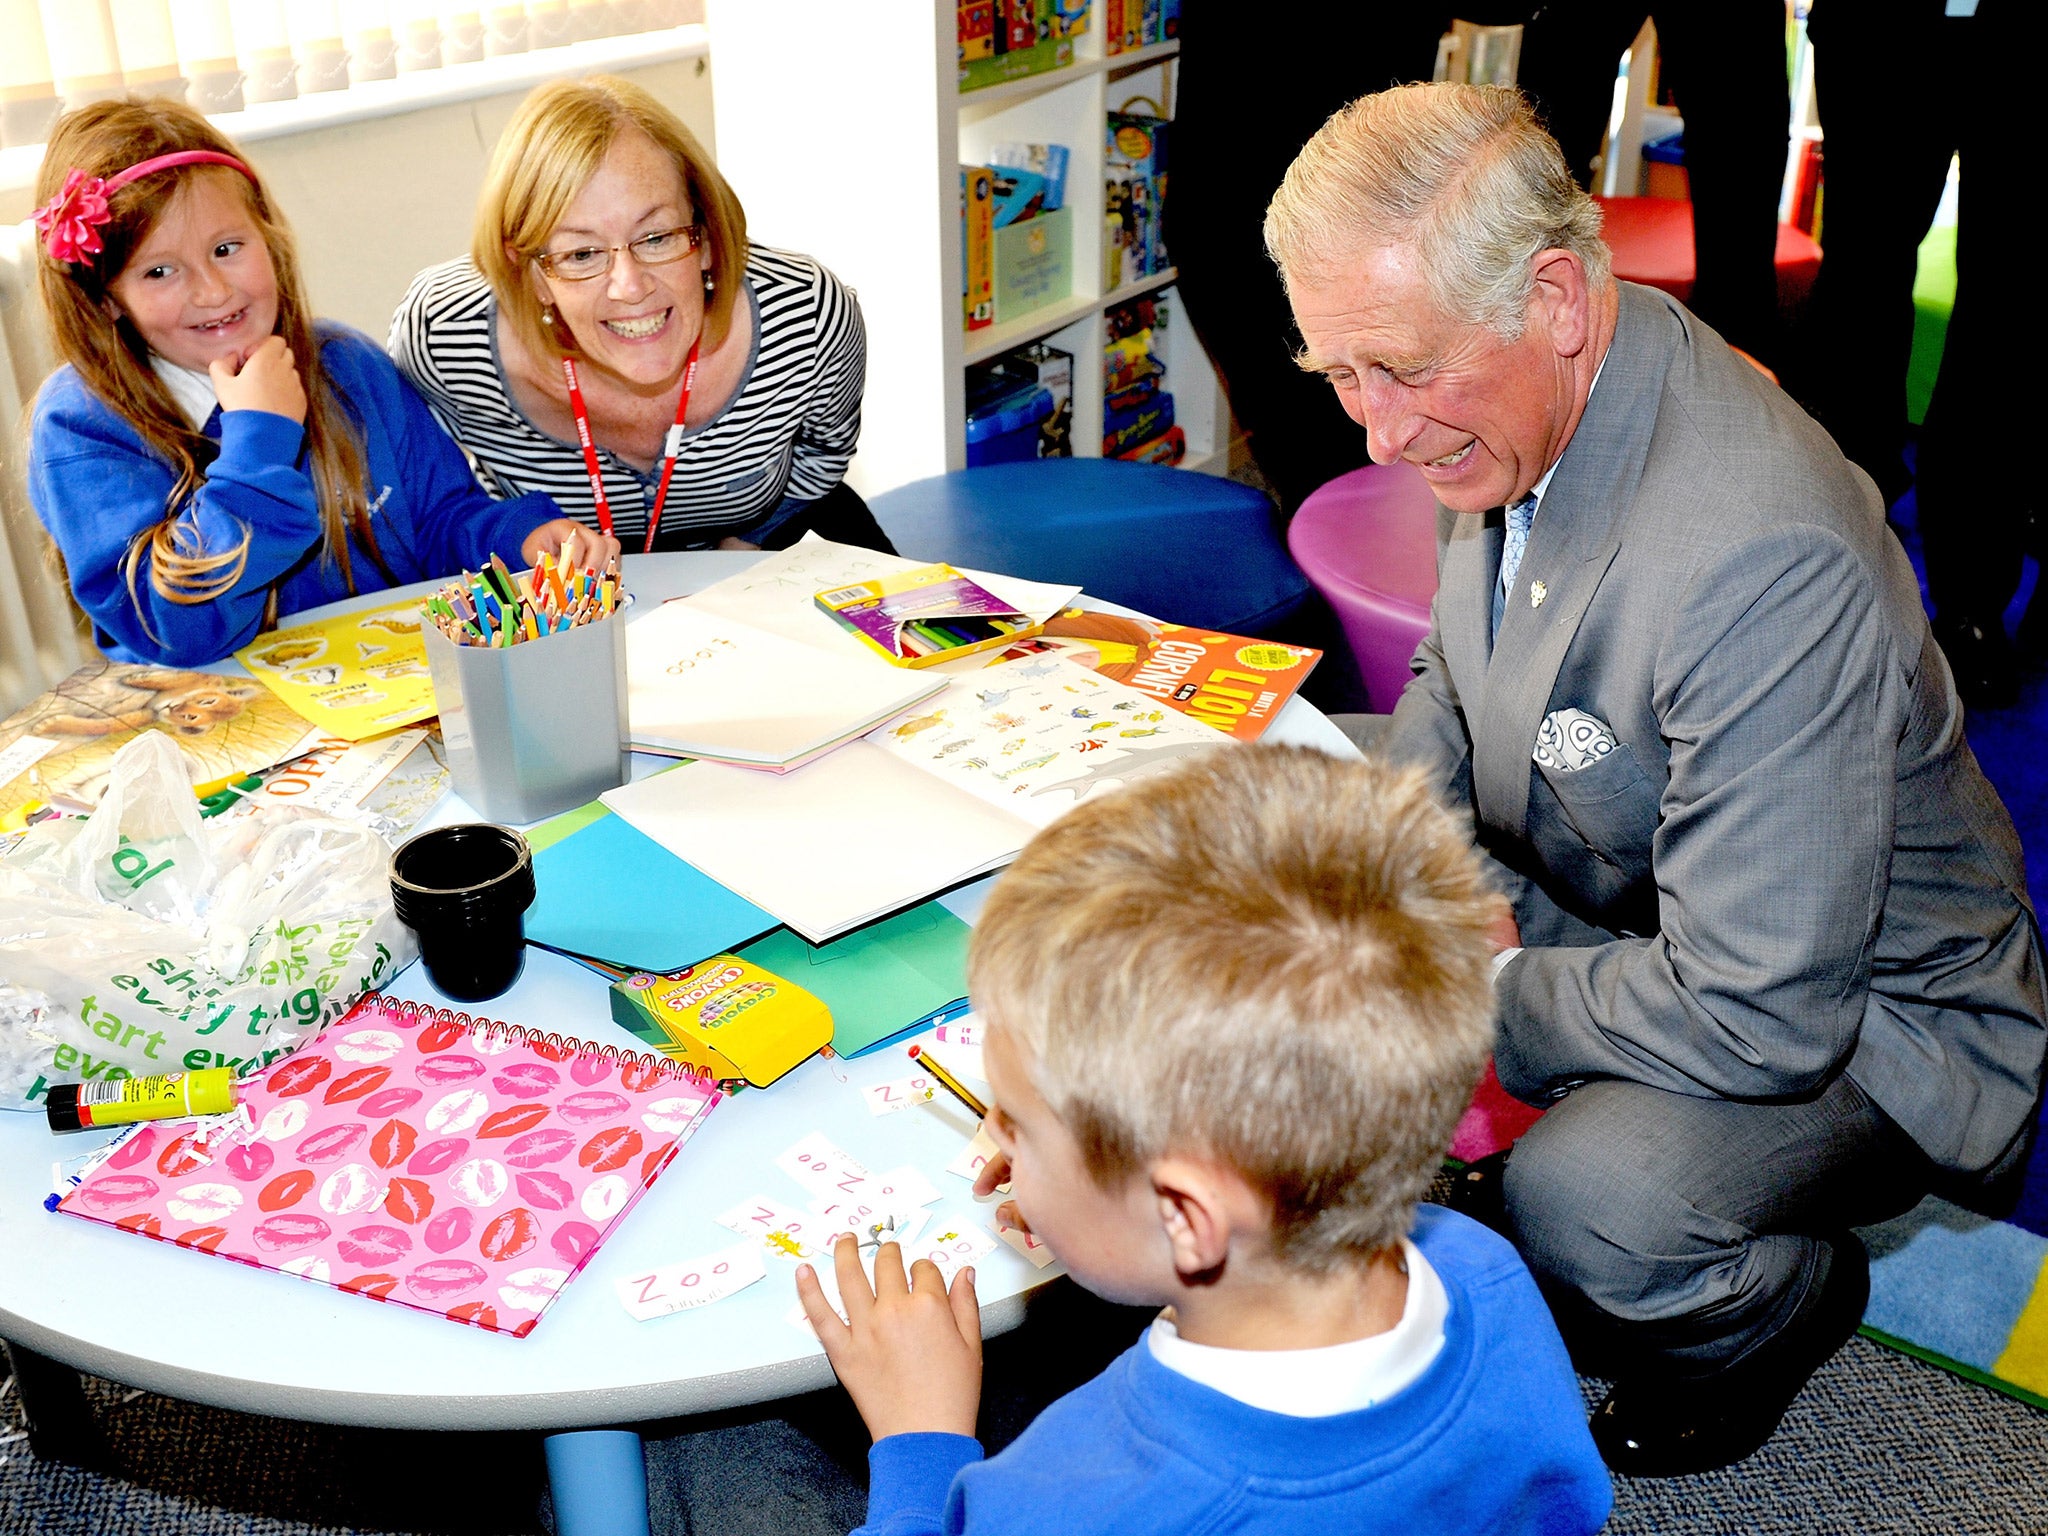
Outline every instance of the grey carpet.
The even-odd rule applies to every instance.
[[[215,1411],[95,1382],[92,1400],[115,1457],[112,1474],[37,1463],[19,1438],[0,1440],[0,1536],[382,1536],[400,1533],[518,1536],[539,1532],[540,1451],[529,1436],[416,1435],[336,1429]],[[2035,1536],[2048,1531],[2048,1415],[1857,1338],[1815,1377],[1765,1451],[1738,1467],[1698,1478],[1620,1483],[1610,1532],[1771,1536],[1843,1532]],[[820,1395],[767,1416],[671,1430],[648,1443],[656,1526],[668,1536],[820,1536],[848,1531],[863,1514],[856,1432],[840,1401]],[[1026,1365],[1048,1355],[1037,1326],[991,1349],[989,1439],[1008,1439],[1063,1382]],[[12,1395],[0,1400],[0,1437],[19,1434]]]

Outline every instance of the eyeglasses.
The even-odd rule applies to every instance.
[[[539,253],[533,259],[549,277],[570,281],[584,281],[604,276],[611,270],[616,252],[630,250],[635,261],[644,266],[662,265],[677,261],[700,248],[706,231],[700,224],[648,232],[623,246],[580,246],[564,251]]]

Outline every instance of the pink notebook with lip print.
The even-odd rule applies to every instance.
[[[722,1097],[712,1082],[678,1063],[371,995],[309,1044],[238,1089],[237,1115],[146,1123],[135,1128],[57,1205],[62,1212],[177,1245],[524,1338]]]

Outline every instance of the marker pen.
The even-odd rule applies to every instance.
[[[51,1131],[62,1132],[130,1123],[136,1121],[227,1113],[235,1107],[234,1068],[221,1067],[183,1073],[51,1087],[47,1092],[46,1111]]]

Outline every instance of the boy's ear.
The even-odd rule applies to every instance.
[[[1169,1155],[1152,1164],[1150,1178],[1158,1219],[1169,1244],[1175,1269],[1184,1282],[1198,1285],[1219,1278],[1235,1237],[1248,1237],[1263,1231],[1266,1224],[1263,1203],[1242,1177],[1229,1168],[1204,1160]]]

